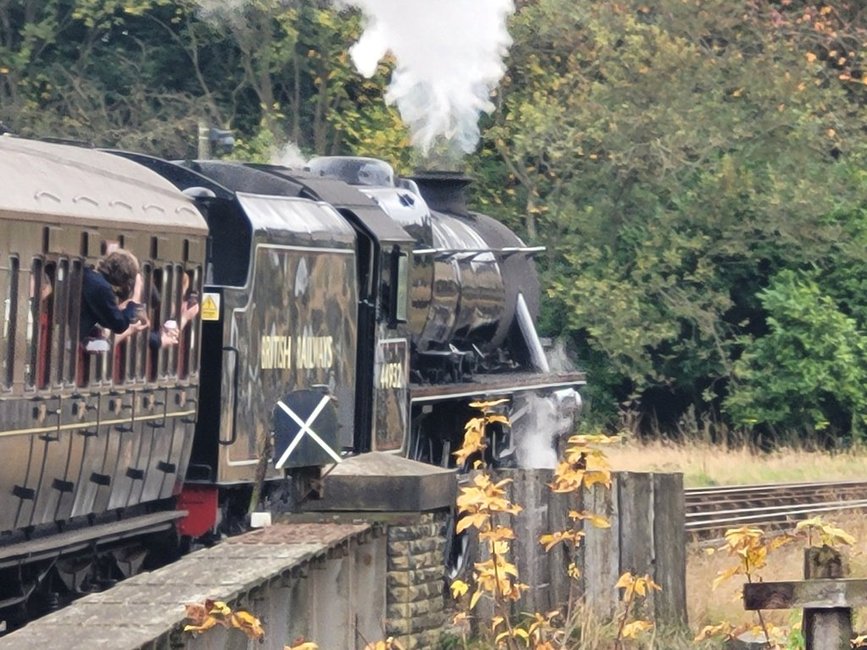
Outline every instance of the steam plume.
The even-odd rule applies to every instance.
[[[511,42],[505,21],[514,9],[513,0],[346,0],[362,10],[367,20],[366,30],[350,52],[357,69],[366,76],[372,76],[378,63],[389,50],[395,56],[396,65],[386,97],[389,103],[396,104],[404,121],[411,130],[413,143],[426,154],[438,138],[444,138],[463,152],[473,152],[479,137],[478,119],[481,113],[493,110],[490,95],[505,71],[503,59]]]

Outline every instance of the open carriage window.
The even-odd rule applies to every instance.
[[[54,276],[57,268],[55,263],[46,263],[41,259],[33,259],[29,283],[29,307],[26,328],[26,342],[27,358],[25,366],[25,386],[32,388],[44,388],[49,385],[51,365],[51,348],[54,301]]]
[[[153,321],[150,308],[153,285],[153,269],[152,264],[146,262],[141,265],[142,287],[142,317],[148,320],[150,327],[132,336],[125,351],[126,359],[126,377],[127,381],[144,380],[147,375],[148,349],[154,339],[154,332],[158,332],[158,324]]]
[[[178,374],[179,378],[185,378],[198,371],[198,360],[196,352],[198,348],[198,320],[201,284],[201,268],[196,268],[191,270],[184,271],[179,269],[182,281],[179,310],[180,318],[179,323]]]
[[[48,365],[43,382],[38,385],[45,388],[50,383],[56,385],[62,385],[68,375],[66,369],[69,365],[74,363],[74,354],[69,340],[68,325],[69,280],[70,276],[69,263],[68,259],[61,259],[56,262],[47,262],[45,276],[51,284],[50,294],[46,304],[47,314],[42,317],[46,319],[45,354]]]
[[[2,342],[0,342],[0,381],[4,388],[11,388],[13,378],[15,342],[18,292],[17,287],[19,264],[18,258],[13,256],[9,260],[8,267],[0,268],[0,299],[2,299]]]
[[[59,269],[57,280],[58,303],[56,307],[57,314],[62,318],[65,313],[65,326],[62,337],[63,345],[62,357],[63,361],[59,374],[61,383],[71,385],[75,383],[79,356],[79,335],[83,265],[81,260],[73,260],[70,266],[69,261],[63,260]],[[59,303],[62,295],[63,304]]]
[[[173,297],[177,295],[172,265],[161,268],[154,268],[152,275],[152,287],[149,293],[149,318],[153,335],[148,350],[148,379],[152,381],[170,374],[174,374],[176,367],[176,355],[175,346],[161,346],[161,332],[166,323],[176,318],[173,314],[175,310]]]

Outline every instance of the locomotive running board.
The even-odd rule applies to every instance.
[[[128,519],[85,527],[38,539],[11,544],[0,548],[0,568],[57,557],[86,548],[96,541],[101,545],[136,535],[161,531],[170,528],[175,520],[186,517],[187,511],[167,511],[134,517]]]
[[[465,398],[482,398],[509,395],[525,392],[552,391],[570,388],[577,388],[586,384],[586,375],[580,372],[568,373],[513,373],[497,375],[475,375],[475,381],[455,384],[410,384],[410,398],[413,403],[431,402]]]

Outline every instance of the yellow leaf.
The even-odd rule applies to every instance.
[[[472,595],[470,600],[469,609],[473,609],[482,595],[482,591],[478,588]]]
[[[622,635],[625,638],[636,638],[639,634],[652,628],[654,623],[642,620],[636,620],[623,626]]]
[[[184,632],[199,633],[209,630],[219,624],[223,624],[218,619],[208,616],[201,624],[195,625],[186,625],[184,628]]]
[[[585,518],[590,524],[596,528],[601,528],[603,529],[610,528],[611,524],[607,517],[602,515],[594,514],[588,514]]]
[[[212,601],[206,600],[205,604],[209,609],[209,615],[218,617],[220,616],[227,617],[231,615],[232,611],[225,602],[219,601]]]
[[[462,532],[468,528],[473,527],[480,528],[488,521],[490,516],[484,513],[479,513],[472,515],[466,515],[460,519],[456,526],[456,532],[458,533]]]
[[[737,565],[721,571],[720,571],[717,576],[712,583],[712,589],[715,590],[719,585],[732,577],[740,572],[741,568],[739,565]]]
[[[704,627],[694,639],[695,642],[700,642],[715,636],[723,635],[730,639],[733,627],[730,623],[725,622],[718,625],[709,625]]]
[[[611,483],[610,472],[603,470],[587,470],[584,474],[584,487],[589,488],[596,484],[601,484],[610,487]]]
[[[488,531],[480,532],[479,538],[486,541],[496,541],[512,539],[516,538],[514,531],[510,528],[501,526],[497,526],[495,529]]]
[[[231,627],[239,629],[252,639],[260,640],[264,638],[264,630],[259,619],[248,612],[242,610],[233,613],[229,620]]]
[[[545,534],[540,536],[539,541],[544,547],[546,552],[561,542],[570,539],[570,534],[558,531],[551,534]]]
[[[469,592],[469,585],[461,580],[455,580],[450,587],[453,598],[457,599],[465,594]]]
[[[489,401],[484,401],[472,402],[468,405],[472,408],[481,410],[488,409],[511,401],[507,398],[502,398],[497,400]]]
[[[838,543],[849,545],[853,545],[856,540],[852,535],[841,529],[831,526],[829,526],[826,531],[825,531],[829,538],[828,545],[832,546]]]
[[[626,572],[621,575],[616,584],[614,588],[631,588],[634,583],[634,575],[630,572]]]

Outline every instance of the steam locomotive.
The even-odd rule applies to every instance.
[[[242,526],[254,486],[263,487],[266,499],[289,501],[304,482],[349,454],[383,451],[449,467],[474,398],[509,396],[512,425],[492,432],[491,461],[512,462],[534,426],[530,417],[541,401],[580,404],[574,389],[584,382],[580,373],[551,373],[533,324],[540,292],[530,247],[493,218],[467,211],[462,192],[467,180],[458,174],[433,173],[400,180],[386,162],[359,158],[315,158],[303,169],[213,161],[172,162],[139,154],[0,136],[0,242],[0,299],[4,304],[0,366],[0,619],[10,621],[135,573],[174,543]],[[116,247],[132,251],[140,262],[148,321],[155,330],[198,301],[198,316],[182,327],[177,345],[154,346],[146,330],[119,342],[83,340],[79,332],[83,270]]]

